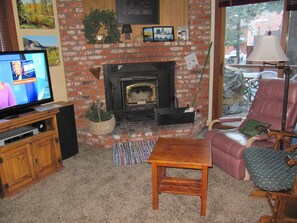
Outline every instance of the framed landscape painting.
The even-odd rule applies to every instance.
[[[46,50],[48,58],[49,66],[56,66],[60,65],[59,51],[58,44],[58,40],[56,36],[32,36],[34,35],[26,36],[28,35],[22,37],[23,41],[24,50]]]
[[[53,4],[52,0],[43,1],[41,0],[18,0],[17,3],[18,14],[19,20],[19,24],[21,29],[54,29],[55,27]]]

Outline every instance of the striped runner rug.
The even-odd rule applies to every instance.
[[[119,166],[123,166],[131,164],[138,164],[147,162],[148,159],[153,149],[156,142],[157,141],[138,141],[136,142],[130,142],[114,143],[113,146],[113,155],[114,165]]]

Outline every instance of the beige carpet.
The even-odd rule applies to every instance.
[[[247,197],[253,186],[253,182],[237,181],[214,166],[209,172],[209,182],[207,212],[207,217],[200,217],[200,198],[191,196],[166,194],[159,195],[159,210],[152,211],[151,192],[151,164],[141,164],[119,167],[113,166],[112,149],[97,149],[87,145],[79,144],[79,154],[64,161],[64,169],[8,200],[0,200],[0,223],[38,222],[43,223],[74,222],[123,223],[142,223],[147,222],[152,223],[161,222],[184,223],[198,222],[223,223],[256,222],[261,215],[271,213],[265,200],[254,199]],[[196,177],[200,174],[192,170],[179,170],[173,169],[169,171],[170,175]]]

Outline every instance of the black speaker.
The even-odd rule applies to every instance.
[[[67,104],[60,107],[59,108],[60,112],[58,113],[57,114],[57,122],[58,126],[59,134],[60,145],[62,158],[63,160],[68,158],[71,157],[79,152],[78,149],[77,135],[76,128],[74,112],[74,108],[72,104]]]

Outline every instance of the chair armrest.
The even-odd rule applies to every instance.
[[[275,149],[279,149],[277,148],[278,146],[280,141],[283,141],[287,148],[288,148],[287,150],[292,152],[297,149],[297,144],[293,145],[291,145],[291,142],[287,139],[290,138],[297,138],[297,134],[292,132],[283,131],[275,130],[271,130],[266,134],[270,137],[274,137],[276,139],[275,148]]]
[[[294,138],[297,137],[297,133],[285,131],[274,130],[270,130],[267,134],[270,138],[271,137],[275,135],[277,137],[290,137]]]
[[[259,140],[266,140],[270,138],[275,138],[276,140],[274,147],[274,149],[278,150],[278,146],[280,142],[282,140],[288,149],[288,151],[292,151],[291,152],[297,149],[297,144],[295,145],[291,145],[290,140],[289,142],[288,137],[291,138],[297,138],[297,134],[295,133],[284,131],[272,130],[268,130],[270,131],[265,134],[259,135],[251,137],[247,142],[246,148],[247,147],[251,147],[254,141]]]
[[[290,166],[297,165],[297,155],[288,154],[285,158],[285,160],[288,166]]]
[[[214,125],[218,124],[234,122],[238,122],[243,120],[246,118],[240,117],[223,117],[221,118],[212,120],[209,124],[208,129],[208,130],[212,130],[214,126]]]
[[[260,134],[262,135],[257,135],[252,137],[248,139],[246,146],[247,147],[251,147],[254,142],[254,141],[261,140],[268,140],[270,137],[266,134]]]

